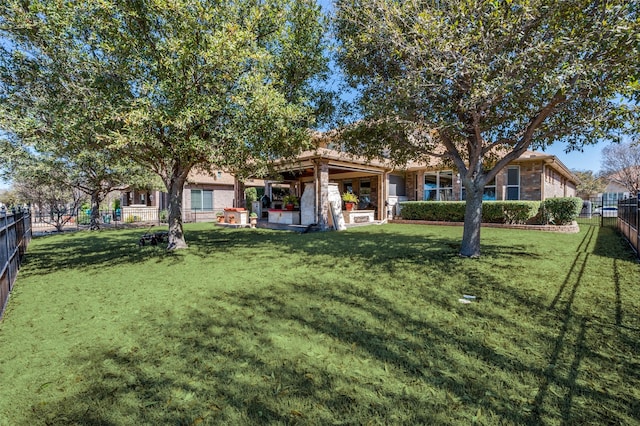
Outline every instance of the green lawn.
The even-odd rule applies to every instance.
[[[640,265],[613,229],[584,226],[579,235],[483,228],[483,258],[476,260],[458,258],[461,227],[394,225],[360,227],[343,232],[301,234],[251,229],[227,230],[206,223],[185,226],[190,249],[171,254],[158,247],[136,247],[141,230],[86,232],[33,239],[0,329],[0,425],[90,424],[94,425],[301,424],[307,425],[524,424],[640,424]],[[481,298],[469,305],[458,302],[464,293]]]

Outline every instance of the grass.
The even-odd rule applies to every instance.
[[[97,425],[397,424],[487,424],[640,424],[640,266],[613,229],[584,226],[579,235],[483,228],[483,258],[474,261],[457,257],[462,228],[401,225],[369,226],[338,233],[297,234],[262,230],[226,230],[205,223],[185,227],[190,249],[170,254],[158,247],[136,247],[141,230],[86,232],[34,239],[0,328],[0,425],[92,424]],[[462,293],[481,297],[476,303],[460,304]]]

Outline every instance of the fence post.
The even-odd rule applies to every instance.
[[[12,279],[11,264],[10,266],[11,260],[11,254],[9,242],[9,232],[8,219],[9,213],[7,209],[4,214],[5,223],[4,224],[4,228],[5,242],[7,257],[7,270],[8,286],[8,290],[11,291],[12,287]]]

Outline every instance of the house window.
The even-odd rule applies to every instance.
[[[367,209],[371,208],[371,181],[368,179],[361,179],[359,182],[359,190],[358,199],[359,197],[358,208],[361,209]]]
[[[213,190],[209,190],[191,189],[191,211],[213,211]]]
[[[495,178],[489,182],[485,185],[483,193],[483,201],[494,201],[497,199],[496,194],[496,183]],[[466,200],[466,195],[464,185],[461,189],[461,200]]]
[[[439,171],[437,172],[426,172],[424,178],[424,194],[423,199],[429,201],[454,201],[453,190],[453,171]]]
[[[520,166],[509,166],[507,171],[506,200],[520,200]]]

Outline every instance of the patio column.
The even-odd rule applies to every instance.
[[[323,231],[329,228],[329,207],[330,209],[329,200],[329,167],[328,162],[323,161],[316,167],[318,171],[316,179],[319,184],[318,199],[319,212],[318,217],[318,224]]]
[[[389,172],[384,172],[379,178],[379,193],[378,206],[379,216],[378,220],[384,220],[388,218],[388,211],[389,189]]]

